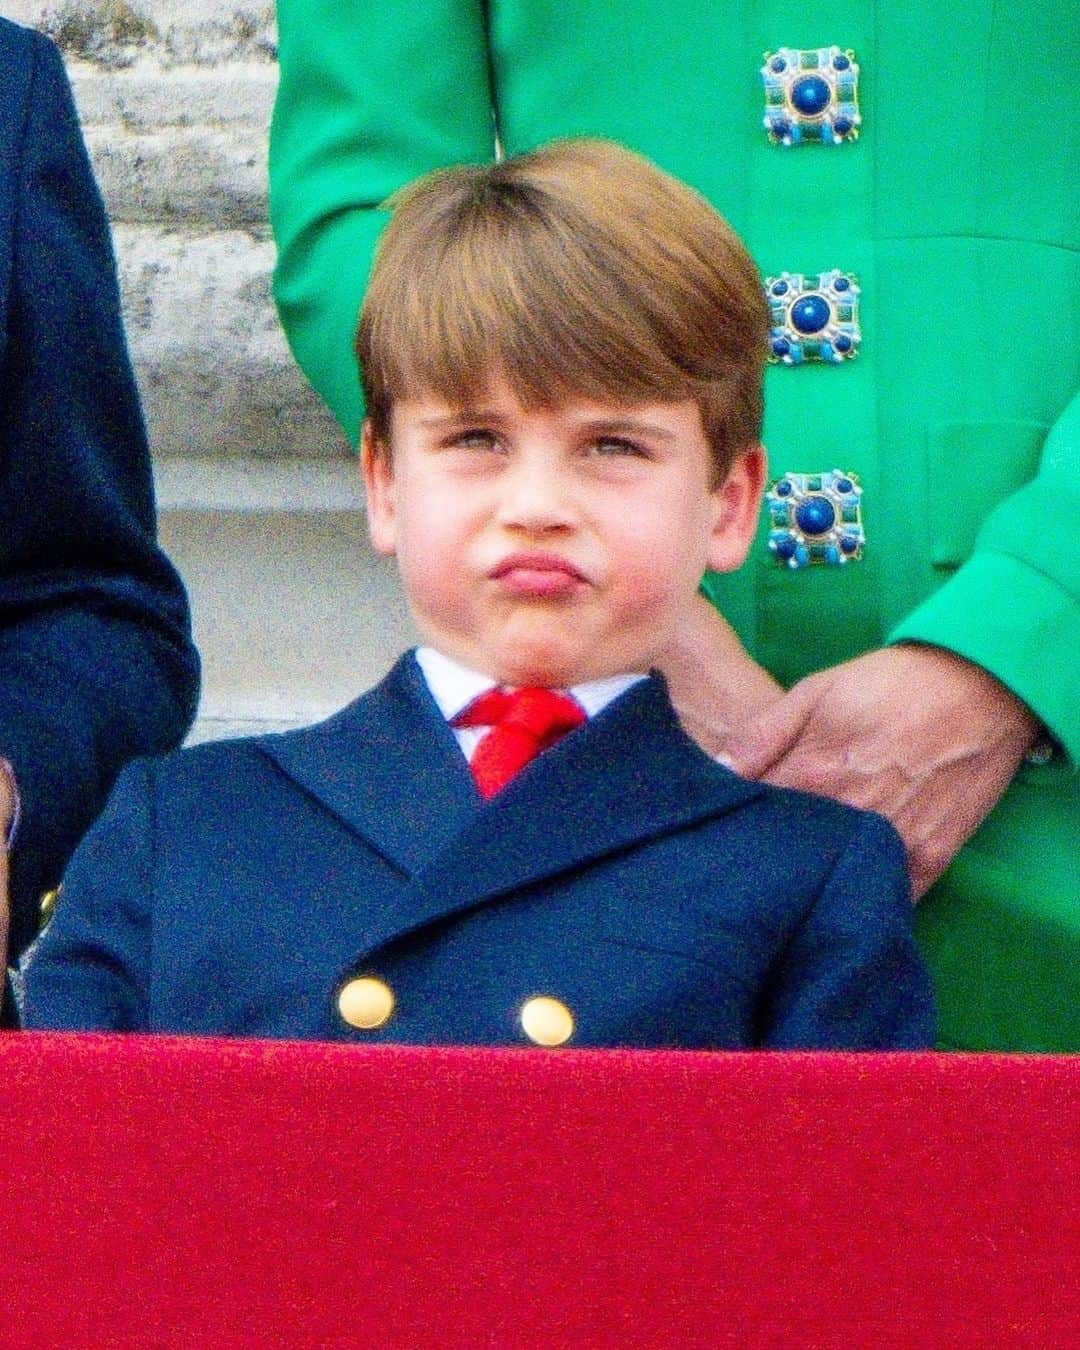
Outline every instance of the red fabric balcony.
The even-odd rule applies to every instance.
[[[5,1254],[0,1343],[33,1346],[495,1345],[988,1346],[1075,1344],[1080,1327],[1079,1059],[949,1055],[729,1054],[384,1048],[13,1033],[0,1040],[0,1135],[7,1174],[0,1214]]]

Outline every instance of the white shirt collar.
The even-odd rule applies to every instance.
[[[440,711],[449,722],[478,696],[496,684],[493,679],[465,667],[433,648],[419,647],[414,655]],[[588,717],[593,717],[624,691],[646,677],[642,673],[607,677],[573,686],[567,692],[579,702]]]

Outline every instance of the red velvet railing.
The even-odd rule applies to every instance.
[[[461,1346],[494,1345],[987,1346],[1076,1344],[1080,1328],[1078,1059],[941,1055],[803,1055],[449,1050],[11,1034],[0,1040],[0,1139],[6,1173],[0,1219],[5,1254],[0,1343],[24,1346]]]

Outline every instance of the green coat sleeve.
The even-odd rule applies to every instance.
[[[282,322],[298,363],[355,443],[363,409],[353,348],[358,313],[377,237],[387,216],[379,207],[389,194],[418,175],[453,163],[490,160],[495,150],[483,0],[425,0],[421,3],[383,4],[375,0],[278,0],[280,83],[270,134],[270,216],[279,251],[273,287]]]
[[[1076,655],[1080,648],[1079,571],[1069,535],[1080,511],[1080,397],[1076,395],[1046,437],[1036,477],[993,509],[980,528],[972,555],[943,586],[920,605],[890,634],[890,641],[915,640],[951,649],[991,672],[1030,707],[1066,749],[1074,764],[1080,761],[1080,679]]]

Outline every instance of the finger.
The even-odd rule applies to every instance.
[[[816,694],[801,683],[763,712],[742,725],[729,738],[722,760],[736,772],[747,778],[759,779],[788,754],[803,733],[816,702]]]
[[[726,762],[721,752],[727,741],[730,730],[729,725],[717,717],[709,721],[696,710],[692,710],[675,702],[675,708],[684,730],[707,754]]]
[[[910,866],[909,873],[911,879],[913,900],[916,904],[923,899],[938,878],[929,872],[916,866]]]

